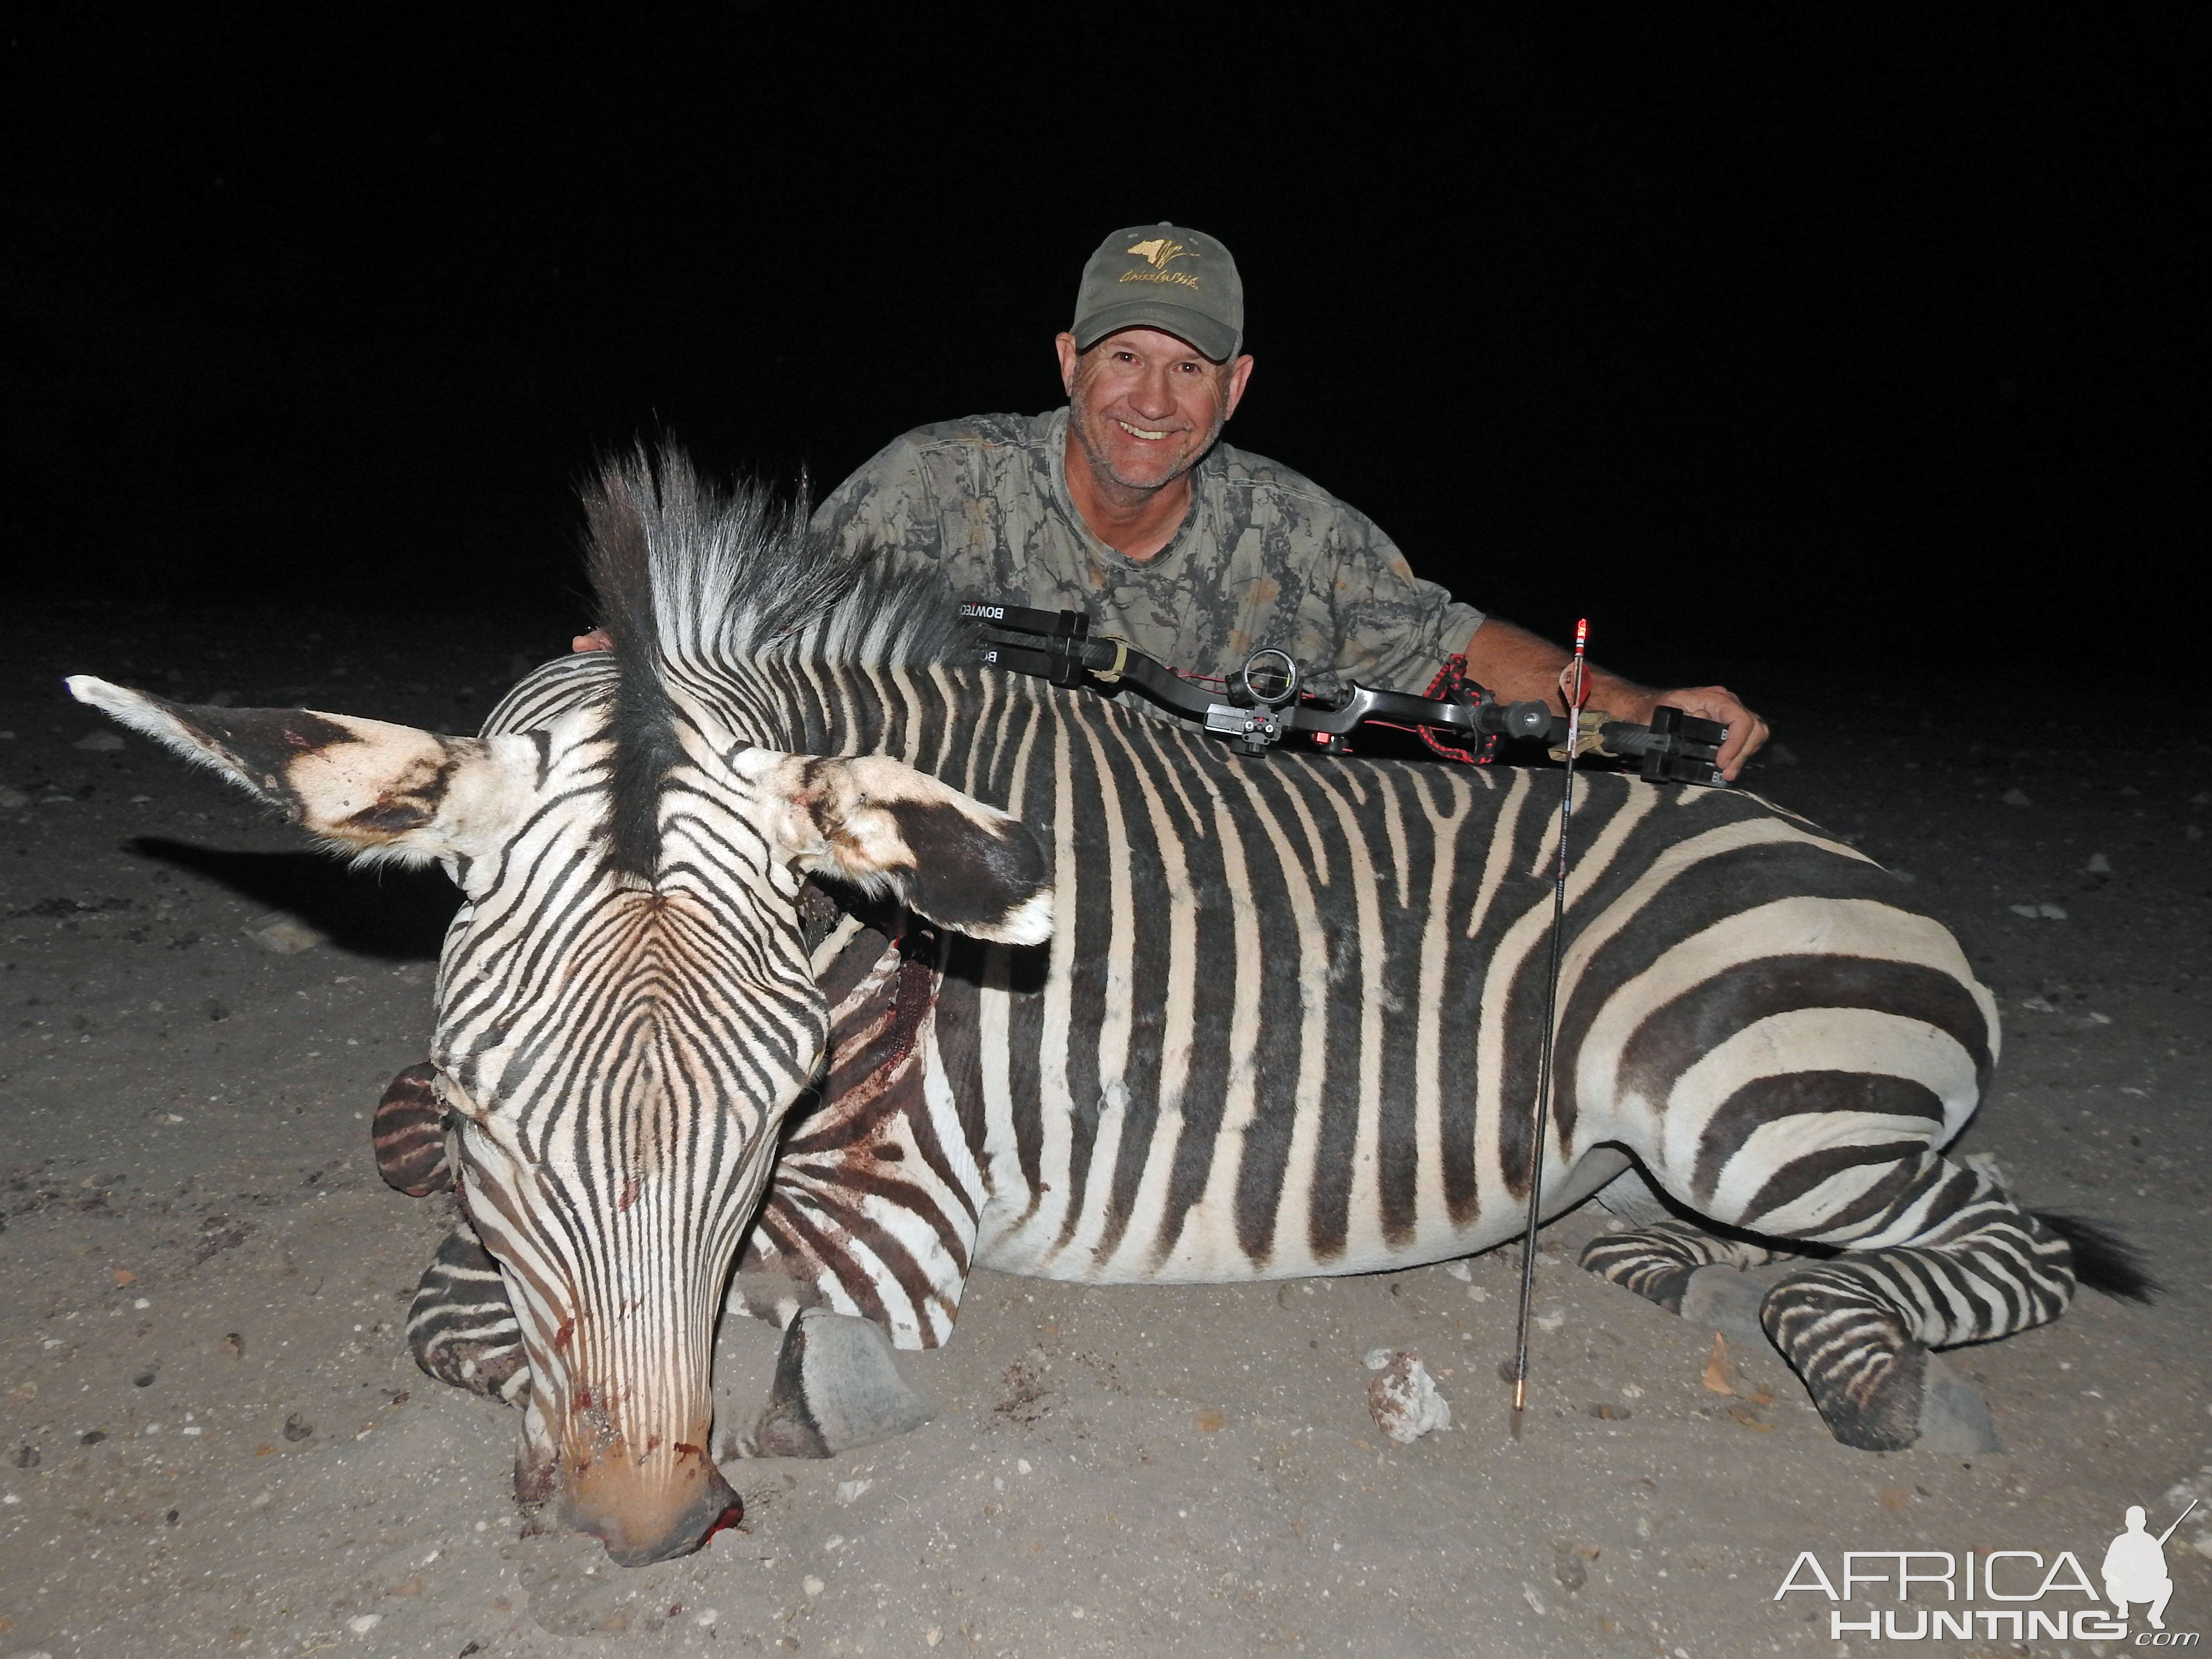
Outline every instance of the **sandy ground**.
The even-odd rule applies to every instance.
[[[63,699],[59,675],[83,670],[202,702],[296,702],[469,731],[514,671],[562,644],[557,626],[369,623],[337,615],[225,617],[118,611],[38,618],[0,698],[0,1659],[10,1655],[1260,1654],[1738,1656],[1887,1649],[1830,1621],[1947,1604],[1776,1592],[1804,1551],[1839,1579],[1844,1551],[2073,1551],[2094,1574],[2128,1504],[2148,1505],[2154,1531],[2212,1483],[2205,1053],[2212,750],[2176,720],[2160,746],[2084,751],[2046,694],[2021,696],[2006,722],[1938,724],[1923,705],[1855,703],[1843,678],[1765,676],[1761,690],[1794,761],[1765,768],[1759,786],[1916,877],[1929,908],[1956,929],[2007,1011],[2008,1055],[1968,1149],[1994,1152],[2030,1200],[2105,1218],[2149,1249],[2169,1293],[2148,1310],[2086,1296],[2058,1325],[1954,1358],[1986,1393],[2008,1449],[1996,1456],[1864,1455],[1832,1443],[1778,1358],[1739,1346],[1711,1373],[1713,1336],[1575,1271],[1571,1255],[1604,1218],[1586,1209],[1547,1235],[1528,1437],[1509,1441],[1498,1366],[1510,1351],[1514,1261],[1234,1290],[1080,1289],[981,1274],[951,1347],[911,1365],[942,1415],[908,1439],[824,1463],[733,1463],[748,1520],[691,1559],[626,1572],[581,1537],[520,1537],[507,1486],[512,1418],[419,1375],[399,1336],[406,1299],[445,1223],[441,1204],[391,1194],[373,1171],[365,1120],[386,1077],[424,1052],[430,964],[448,900],[436,878],[347,876],[226,790]],[[1420,1355],[1459,1414],[1455,1430],[1398,1447],[1368,1417],[1364,1354],[1382,1346]],[[2200,1509],[2168,1543],[2174,1632],[2212,1627],[2212,1514]],[[726,1332],[717,1390],[726,1423],[745,1421],[763,1396],[775,1334],[751,1325]],[[2123,1642],[2011,1635],[1998,1621],[1915,1651],[2100,1653]],[[2087,1601],[2061,1589],[2034,1602],[1948,1605],[2072,1610]]]

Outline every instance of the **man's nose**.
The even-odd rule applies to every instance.
[[[1175,413],[1176,404],[1170,378],[1170,371],[1164,368],[1146,369],[1137,378],[1128,394],[1131,408],[1148,418],[1163,419]]]

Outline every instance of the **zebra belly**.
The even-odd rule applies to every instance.
[[[1013,1221],[1029,1206],[1027,1193],[1008,1189],[986,1206],[977,1247],[978,1265],[1027,1277],[1103,1284],[1223,1284],[1396,1271],[1481,1253],[1522,1237],[1526,1226],[1525,1200],[1501,1192],[1470,1224],[1417,1226],[1412,1236],[1396,1242],[1352,1249],[1330,1255],[1311,1249],[1291,1249],[1257,1260],[1239,1247],[1233,1229],[1224,1229],[1205,1215],[1194,1214],[1172,1248],[1149,1261],[1135,1252],[1057,1249]],[[1626,1156],[1611,1146],[1594,1148],[1567,1166],[1552,1165],[1546,1172],[1543,1218],[1547,1223],[1582,1204],[1629,1166]]]

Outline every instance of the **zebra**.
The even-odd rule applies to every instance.
[[[724,1305],[784,1327],[772,1398],[732,1450],[823,1455],[921,1420],[888,1352],[945,1342],[974,1266],[1081,1282],[1218,1282],[1377,1271],[1470,1255],[1513,1236],[1525,1200],[1557,817],[1533,771],[1238,755],[1120,702],[981,669],[933,581],[855,566],[808,539],[799,512],[706,486],[679,453],[615,462],[586,498],[592,577],[613,648],[535,670],[471,739],[313,711],[191,708],[78,676],[74,695],[245,785],[340,851],[442,863],[464,893],[441,958],[430,1067],[395,1088],[376,1124],[383,1165],[411,1188],[453,1180],[467,1226],[432,1263],[410,1325],[427,1370],[521,1406],[515,1492],[535,1523],[592,1532],[625,1565],[694,1549],[738,1511],[709,1449],[712,1332]],[[2080,1280],[2127,1296],[2150,1289],[2127,1249],[2087,1222],[2026,1210],[1991,1176],[1944,1156],[1985,1093],[2000,1048],[1996,1007],[1948,930],[1910,908],[1901,880],[1806,821],[1750,795],[1589,773],[1580,782],[1546,1146],[1547,1217],[1626,1178],[1655,1190],[1666,1218],[1596,1241],[1583,1265],[1669,1308],[1778,1253],[1792,1265],[1757,1297],[1757,1316],[1839,1441],[1875,1449],[1912,1444],[1946,1394],[1931,1352],[2054,1319]]]

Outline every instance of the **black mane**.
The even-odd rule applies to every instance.
[[[610,730],[615,750],[610,855],[615,867],[650,881],[659,866],[659,795],[663,781],[682,757],[675,730],[677,695],[735,685],[763,659],[787,655],[857,668],[915,665],[963,656],[967,632],[954,617],[945,584],[933,572],[895,572],[884,559],[849,557],[810,530],[804,489],[786,504],[757,484],[722,489],[701,478],[681,450],[639,448],[608,463],[584,493],[587,568],[619,674]]]

